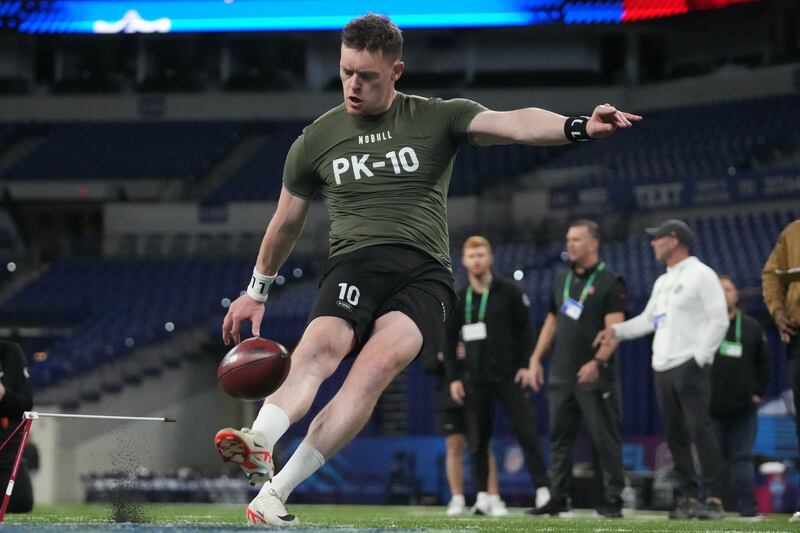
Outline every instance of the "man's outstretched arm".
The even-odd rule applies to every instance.
[[[227,346],[231,340],[238,344],[240,340],[240,327],[242,322],[249,320],[252,324],[252,335],[258,336],[264,312],[264,304],[271,283],[280,267],[285,262],[302,232],[311,201],[292,193],[283,186],[276,211],[269,223],[261,244],[251,283],[246,294],[243,294],[232,303],[228,310],[222,326],[223,340]]]
[[[475,116],[469,127],[469,131],[475,144],[482,146],[517,143],[532,145],[557,145],[607,137],[619,128],[631,127],[632,123],[642,120],[640,116],[618,110],[609,104],[604,104],[596,107],[591,117],[566,117],[540,108],[527,108],[504,112],[492,111],[484,111]]]

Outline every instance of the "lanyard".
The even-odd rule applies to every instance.
[[[465,320],[467,324],[472,324],[472,314],[473,292],[472,286],[468,285],[466,293],[465,314]],[[482,294],[478,312],[478,322],[483,322],[486,314],[486,311],[490,289],[490,284]]]
[[[736,343],[741,343],[741,336],[742,332],[741,327],[741,310],[737,310],[736,317],[735,331],[736,339]]]
[[[580,295],[579,302],[582,306],[588,296],[598,272],[601,272],[605,267],[605,263],[601,262],[595,270],[590,276]],[[573,271],[570,270],[565,280],[563,291],[563,301],[566,302],[570,297],[569,292],[573,276]]]

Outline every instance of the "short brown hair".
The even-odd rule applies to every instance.
[[[486,247],[491,254],[492,252],[492,247],[490,241],[482,236],[476,235],[468,238],[464,243],[462,249],[462,253],[471,248]]]
[[[402,31],[388,17],[372,13],[351,20],[343,29],[341,41],[345,46],[359,51],[364,50],[371,52],[381,51],[386,58],[392,60],[398,59],[402,56],[403,40]]]
[[[588,219],[578,219],[571,223],[569,227],[585,227],[590,238],[594,239],[599,241],[601,238],[599,225],[595,221]]]

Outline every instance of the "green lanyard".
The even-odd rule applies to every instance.
[[[735,331],[736,339],[736,343],[741,343],[741,310],[737,310],[736,317]]]
[[[467,324],[472,324],[472,314],[473,292],[472,286],[470,284],[467,288],[465,310],[465,319]],[[483,322],[484,318],[485,318],[490,288],[490,284],[482,294],[478,312],[478,322]]]
[[[580,295],[579,302],[582,306],[588,296],[598,272],[601,272],[605,267],[605,263],[601,262],[595,270],[590,276]],[[565,280],[563,291],[563,301],[565,302],[570,298],[569,291],[573,277],[573,272],[570,270]]]

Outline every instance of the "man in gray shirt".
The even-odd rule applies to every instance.
[[[538,391],[543,382],[542,359],[554,344],[551,364],[549,369],[548,400],[550,411],[551,498],[548,504],[529,511],[533,515],[557,515],[570,510],[569,496],[575,447],[583,419],[598,455],[599,470],[594,474],[601,477],[604,493],[596,508],[599,514],[608,518],[620,518],[622,507],[621,493],[624,483],[620,429],[620,406],[615,353],[616,343],[610,343],[595,349],[592,344],[597,332],[624,319],[626,304],[624,283],[621,277],[599,257],[599,226],[591,220],[577,220],[571,224],[566,236],[567,252],[571,262],[570,269],[557,274],[552,292],[550,309],[529,362],[531,386]]]

